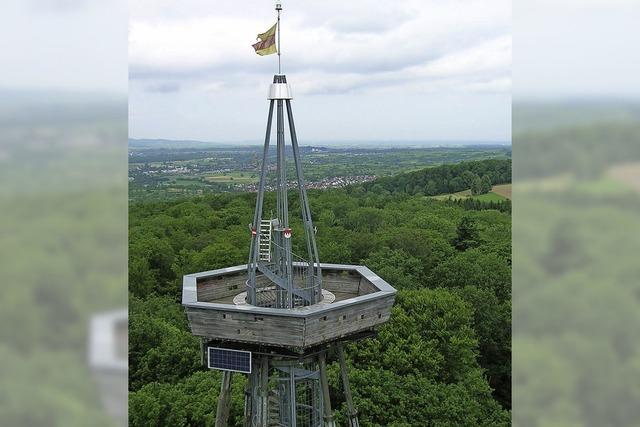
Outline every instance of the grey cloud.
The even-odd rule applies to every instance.
[[[347,15],[340,15],[329,19],[326,24],[332,29],[339,33],[383,33],[393,29],[412,19],[412,15],[406,11],[398,10],[391,10],[387,9],[386,11],[376,14],[363,17],[351,14]]]
[[[149,85],[145,87],[145,92],[156,93],[169,93],[178,92],[181,88],[180,84],[173,82],[160,82],[160,83]]]
[[[303,58],[282,56],[285,73],[302,73],[324,74],[332,76],[332,82],[317,82],[304,93],[310,94],[339,94],[361,92],[371,88],[383,88],[415,81],[425,83],[444,79],[440,77],[432,77],[428,78],[412,76],[403,72],[407,69],[416,66],[425,66],[444,57],[452,52],[448,46],[438,45],[430,49],[378,54],[365,58],[343,58],[335,61],[315,62],[312,57]],[[211,78],[219,79],[223,77],[230,87],[247,84],[247,77],[264,76],[274,72],[275,61],[261,61],[250,66],[234,58],[230,58],[229,62],[219,63],[204,67],[170,69],[140,65],[130,67],[130,80],[187,81],[199,81]],[[476,38],[465,37],[465,40],[457,40],[457,51],[464,51],[467,47],[483,43]],[[501,76],[494,73],[475,71],[477,78],[493,79]],[[152,86],[153,92],[168,92],[165,87],[159,88]],[[354,76],[343,80],[342,76]]]
[[[337,40],[332,41],[336,46],[336,56],[326,55],[319,57],[299,46],[291,51],[287,49],[287,38],[284,39],[283,66],[286,72],[363,73],[380,73],[397,72],[409,67],[423,65],[456,51],[460,51],[504,33],[501,27],[488,29],[461,29],[456,31],[453,37],[440,36],[432,39],[409,39],[401,40],[395,45],[387,46],[383,49],[378,49],[369,42],[363,41],[361,45],[351,43],[351,51],[339,51],[340,39],[351,40],[360,37],[341,33],[333,33]],[[210,64],[191,66],[184,66],[178,61],[170,67],[135,61],[130,64],[130,79],[189,79],[216,78],[238,73],[268,75],[274,68],[274,61],[267,59],[257,62],[252,60],[253,52],[248,44],[246,53],[231,54],[222,61],[218,60]],[[365,27],[378,22],[345,19],[341,24],[348,25],[359,22],[368,22]],[[407,19],[401,15],[397,20]]]
[[[415,17],[415,11],[405,2],[373,2],[369,1],[363,2],[352,1],[348,2],[326,1],[322,2],[309,2],[302,7],[293,7],[291,12],[300,17],[305,25],[314,26],[325,26],[339,33],[383,33],[399,26]],[[307,13],[298,15],[299,11],[303,10]]]
[[[160,67],[137,65],[133,65],[129,67],[129,80],[184,80],[188,81],[195,80],[200,80],[208,78],[231,80],[241,74],[267,75],[274,70],[274,63],[269,61],[260,64],[256,66],[250,67],[236,61],[231,61],[227,63],[201,67],[197,67],[178,69],[168,69]]]
[[[282,63],[285,70],[291,72],[309,72],[344,73],[367,74],[399,71],[405,68],[426,63],[441,58],[447,50],[444,46],[438,46],[431,49],[419,49],[402,52],[372,52],[369,56],[354,58],[349,57],[337,58],[331,61],[318,61],[311,57],[302,58],[283,54]],[[129,78],[133,80],[161,79],[165,80],[178,79],[199,79],[211,77],[231,76],[240,73],[256,75],[264,75],[274,71],[275,62],[267,60],[249,65],[245,61],[230,58],[227,62],[198,67],[183,68],[177,67],[171,69],[164,67],[156,67],[149,65],[129,65]]]
[[[510,130],[509,104],[509,66],[499,45],[484,57],[481,46],[511,33],[508,0],[441,2],[437,0],[398,0],[391,2],[373,2],[369,0],[284,1],[282,70],[289,76],[295,97],[315,96],[313,102],[300,102],[298,113],[306,135],[321,138],[349,137],[366,138],[371,135],[398,138],[398,132],[380,124],[391,109],[404,124],[405,133],[413,137],[458,139],[462,138],[485,139],[507,138]],[[250,46],[259,30],[264,30],[275,16],[272,5],[261,0],[243,0],[243,6],[230,2],[213,5],[210,0],[186,0],[182,2],[132,1],[133,54],[130,59],[133,134],[213,139],[228,138],[232,139],[251,138],[264,133],[263,104],[257,103],[278,66],[276,56],[257,58]],[[182,85],[179,94],[152,95],[145,89],[160,82],[177,82]],[[178,108],[177,98],[190,101],[189,111],[181,111],[179,122],[167,120]],[[341,116],[341,125],[327,133],[325,120]],[[471,116],[482,117],[481,129],[468,123]],[[226,103],[210,102],[222,93]],[[248,113],[239,120],[237,111]],[[379,99],[384,99],[385,108],[379,107]],[[356,109],[367,114],[352,114]]]

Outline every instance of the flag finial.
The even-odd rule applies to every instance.
[[[282,8],[282,4],[278,1],[275,8],[277,12],[277,43],[278,65],[278,74],[281,74],[281,46],[280,25],[280,15]]]

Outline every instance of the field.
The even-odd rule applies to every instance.
[[[505,184],[497,185],[493,186],[492,191],[491,193],[495,193],[497,195],[501,196],[502,198],[511,199],[512,195],[512,186],[509,182],[509,184]]]
[[[490,202],[489,201],[497,202],[505,200],[507,198],[493,191],[488,193],[476,196],[472,196],[472,198],[482,201]]]
[[[156,147],[150,141],[141,145],[134,139],[129,149],[129,196],[131,200],[166,199],[207,193],[255,191],[262,152],[262,146],[210,146],[194,145],[190,148],[181,144],[197,144],[192,141],[167,146],[168,141],[160,141]],[[442,164],[489,159],[508,159],[511,154],[510,146],[495,145],[485,146],[384,148],[372,146],[341,148],[337,147],[305,146],[300,147],[305,179],[310,188],[323,189],[370,181],[379,177],[391,176]],[[288,152],[287,176],[294,177],[294,166]],[[267,175],[267,189],[275,184],[275,176],[272,172]],[[275,151],[269,155],[269,166],[275,165]]]
[[[184,186],[188,187],[190,186],[201,187],[205,185],[198,179],[194,178],[176,178],[174,179],[169,180],[169,185],[174,186],[178,186],[182,187]]]
[[[234,184],[249,184],[258,182],[258,176],[256,173],[246,172],[230,172],[228,173],[207,175],[204,179],[208,182],[212,182]]]
[[[452,200],[471,198],[487,202],[493,201],[494,202],[499,202],[504,200],[511,199],[512,184],[504,184],[493,186],[491,192],[475,196],[472,196],[470,190],[466,190],[454,193],[432,196],[433,199],[439,200],[454,199]]]

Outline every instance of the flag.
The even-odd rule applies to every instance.
[[[255,50],[257,54],[262,56],[277,53],[276,42],[276,33],[277,23],[264,33],[258,34],[257,39],[258,37],[259,42],[252,45]]]

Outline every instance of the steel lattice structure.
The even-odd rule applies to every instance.
[[[254,219],[251,229],[251,242],[248,266],[247,303],[254,306],[281,309],[292,309],[316,304],[322,300],[322,273],[308,198],[306,190],[291,103],[291,91],[284,75],[275,75],[269,91],[269,109]],[[328,427],[333,425],[329,399],[326,373],[325,350],[317,353],[296,358],[268,355],[260,355],[254,363],[254,368],[250,374],[245,415],[251,426],[278,426],[319,427],[324,425],[323,419],[326,414]],[[292,253],[292,233],[289,222],[288,185],[286,170],[285,125],[284,111],[285,107],[294,163],[307,258],[298,257]],[[262,219],[269,158],[269,149],[275,104],[276,110],[276,218]],[[259,276],[268,280],[259,282]]]
[[[247,285],[247,301],[253,305],[280,308],[291,308],[316,304],[322,297],[322,275],[315,235],[302,169],[300,154],[292,111],[290,90],[284,75],[275,75],[270,90],[269,98],[270,102],[255,212],[252,227],[252,235],[249,260],[249,279]],[[284,110],[286,106],[286,111],[300,203],[307,258],[296,257],[291,250],[291,230],[289,222],[288,195],[288,182],[286,172],[285,127]],[[263,220],[263,206],[268,167],[269,153],[274,104],[276,105],[276,132],[277,138],[276,151],[277,155],[276,217]],[[266,276],[272,283],[268,286],[261,286],[256,282],[259,274]]]

